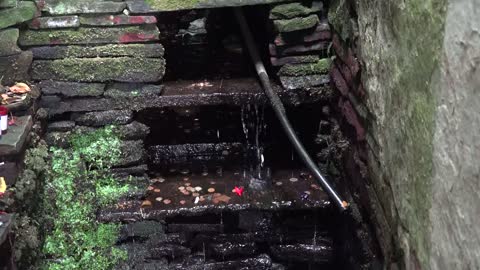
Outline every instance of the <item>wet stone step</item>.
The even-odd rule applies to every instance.
[[[280,261],[295,262],[304,262],[323,263],[327,263],[332,261],[334,255],[332,246],[320,245],[321,244],[313,245],[298,244],[294,245],[277,245],[271,247],[272,256],[276,259]]]
[[[90,46],[71,45],[69,46],[50,46],[34,47],[29,50],[32,51],[34,59],[52,59],[75,58],[84,58],[107,57],[118,57],[127,56],[145,58],[159,58],[164,56],[164,47],[160,44],[106,44],[108,45]]]
[[[204,232],[202,233],[209,232],[222,233],[224,229],[224,225],[222,224],[168,224],[167,229],[167,231],[171,233],[188,232]]]
[[[64,0],[60,1],[56,0],[35,0],[40,9],[52,15],[79,14],[86,14],[93,13],[97,14],[106,13],[120,13],[126,8],[126,4],[124,2],[112,1],[83,0]]]
[[[189,264],[185,263],[183,264],[169,265],[170,269],[175,270],[236,270],[240,269],[249,270],[267,270],[271,269],[272,264],[272,260],[269,256],[265,254],[261,254],[253,258],[249,258],[241,260],[230,261],[220,262],[199,262],[196,264]]]
[[[15,117],[15,125],[10,125],[6,134],[2,134],[0,141],[0,156],[4,157],[7,156],[17,155],[24,149],[27,138],[33,124],[31,116],[24,116],[20,117]]]

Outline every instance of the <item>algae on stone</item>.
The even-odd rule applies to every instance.
[[[300,76],[320,74],[325,74],[329,72],[331,65],[331,60],[328,58],[324,58],[315,63],[311,64],[287,64],[281,67],[278,73],[279,76]]]
[[[34,2],[20,1],[16,7],[5,9],[0,10],[0,29],[4,28],[25,22],[30,20],[34,18],[37,12],[37,8]]]
[[[74,58],[108,57],[118,57],[125,56],[143,58],[156,58],[163,57],[164,53],[164,47],[160,44],[106,44],[108,45],[92,46],[79,46],[75,45],[69,46],[53,46],[35,47],[31,49],[35,59],[51,59]]]
[[[302,17],[307,16],[313,13],[318,12],[322,10],[322,6],[317,6],[310,8],[303,5],[302,4],[302,3],[295,2],[293,3],[283,4],[275,6],[271,11],[270,14],[269,18],[273,20],[278,19],[289,19],[297,17]]]
[[[21,52],[20,48],[18,47],[17,42],[19,35],[19,30],[17,29],[12,29],[14,28],[10,29],[0,30],[0,56],[7,56],[17,54]]]
[[[314,27],[320,22],[318,16],[316,15],[311,15],[307,17],[299,17],[291,19],[281,20],[275,20],[274,23],[275,28],[277,32],[284,33],[297,31],[302,30],[310,29]]]

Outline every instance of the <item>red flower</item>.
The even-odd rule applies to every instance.
[[[234,191],[238,196],[242,196],[242,195],[244,191],[244,187],[239,187],[235,186]]]

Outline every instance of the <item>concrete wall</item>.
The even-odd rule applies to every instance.
[[[371,204],[371,213],[377,227],[378,238],[387,261],[398,261],[397,266],[408,269],[480,269],[480,244],[478,223],[480,216],[479,194],[480,158],[480,70],[480,11],[479,2],[475,0],[448,1],[444,0],[424,0],[389,1],[381,0],[343,1],[339,0],[332,3],[330,20],[344,43],[354,50],[361,63],[362,74],[361,78],[366,95],[355,108],[366,130],[366,148],[369,172],[363,183]]]

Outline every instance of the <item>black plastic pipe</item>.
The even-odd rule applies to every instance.
[[[255,66],[256,70],[266,94],[270,101],[275,112],[290,140],[297,152],[306,165],[312,172],[319,183],[338,207],[343,211],[348,208],[348,203],[340,198],[340,197],[323,176],[313,160],[311,158],[296,135],[287,117],[285,108],[279,97],[272,88],[269,77],[258,52],[258,49],[251,33],[241,8],[234,8],[234,12],[241,29],[242,34],[246,43],[249,52]]]

